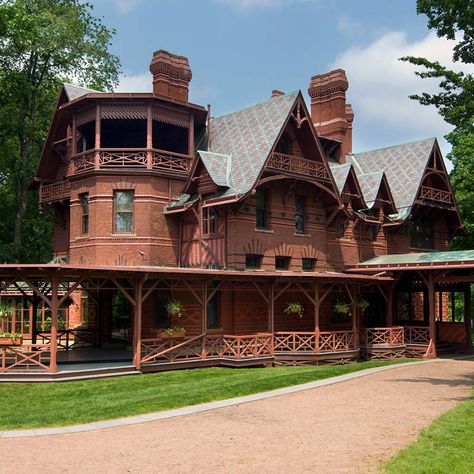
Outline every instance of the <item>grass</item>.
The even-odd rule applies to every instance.
[[[370,368],[399,363],[407,360],[395,361],[372,361],[340,366],[312,366],[265,368],[209,368],[174,371],[138,376],[101,379],[62,383],[0,384],[0,431],[6,430],[71,425],[128,416],[181,407],[255,393],[332,377]]]
[[[470,473],[474,472],[474,396],[467,401],[462,403],[436,420],[431,426],[423,430],[418,440],[414,443],[398,453],[393,459],[386,464],[384,471],[388,474],[398,474],[402,473],[419,474]]]

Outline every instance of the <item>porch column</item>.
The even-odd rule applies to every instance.
[[[386,312],[386,322],[387,326],[392,326],[393,324],[393,285],[389,284],[387,289],[387,293],[386,304],[387,305]]]
[[[471,332],[471,318],[472,310],[471,289],[469,283],[464,291],[464,315],[466,338],[466,349],[468,353],[472,353],[473,349],[472,345]]]
[[[56,275],[51,278],[51,287],[52,293],[50,301],[51,305],[51,324],[50,357],[50,372],[57,372],[57,331],[58,321],[59,299],[58,295],[59,281],[59,277]]]
[[[428,303],[429,333],[430,341],[428,349],[424,357],[431,358],[437,358],[436,349],[436,334],[435,311],[435,297],[434,280],[431,271],[428,276],[427,295],[428,293]]]
[[[273,334],[274,332],[274,283],[273,280],[270,284],[269,290],[268,305],[268,324],[269,332]]]
[[[151,170],[153,166],[152,159],[152,154],[151,150],[153,147],[153,124],[152,107],[150,103],[147,107],[147,139],[146,143],[147,151],[147,168]]]
[[[77,133],[76,128],[77,130],[76,121],[76,116],[77,115],[73,114],[72,119],[71,135],[72,135],[71,149],[71,153],[73,156],[78,153],[77,152]]]
[[[356,349],[359,345],[358,323],[357,318],[358,318],[357,311],[357,305],[354,299],[351,303],[352,324],[352,330],[354,337],[354,345]]]
[[[95,126],[95,169],[99,169],[100,167],[100,153],[99,149],[101,148],[101,111],[99,103],[96,107]]]
[[[142,315],[143,293],[143,286],[145,279],[141,278],[135,282],[135,294],[134,317],[134,364],[137,370],[141,370],[141,350],[142,328]]]
[[[208,292],[208,283],[207,281],[203,281],[202,286],[202,334],[205,334],[207,331],[207,314]]]

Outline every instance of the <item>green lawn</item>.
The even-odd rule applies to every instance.
[[[0,430],[57,426],[96,421],[146,413],[250,394],[327,378],[364,369],[403,362],[408,360],[396,361],[373,361],[341,366],[312,366],[265,368],[209,368],[175,371],[146,375],[62,383],[24,384],[0,384]]]
[[[385,467],[385,472],[397,474],[403,473],[418,474],[455,474],[474,473],[474,397],[467,401],[462,403],[457,407],[441,416],[429,427],[423,431],[418,440],[395,456]]]

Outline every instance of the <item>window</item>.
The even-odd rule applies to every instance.
[[[119,233],[133,232],[133,218],[134,196],[134,191],[114,191],[114,231]]]
[[[276,256],[275,259],[275,269],[278,270],[287,270],[291,267],[290,266],[291,257],[285,256]]]
[[[377,225],[370,225],[369,228],[370,241],[375,242],[377,239],[379,230]]]
[[[80,313],[81,315],[81,326],[87,326],[89,322],[89,299],[87,295],[83,296],[81,296],[81,301],[80,299],[81,305]]]
[[[315,269],[316,263],[316,259],[314,258],[307,258],[303,257],[302,260],[302,270],[305,271],[312,271]]]
[[[411,221],[411,246],[415,248],[429,249],[433,248],[433,227],[431,223],[424,221]]]
[[[304,215],[305,205],[305,196],[295,195],[295,229],[296,233],[304,233],[305,229]]]
[[[279,153],[288,155],[289,153],[289,142],[286,136],[282,136],[279,141],[275,149],[276,152]]]
[[[336,237],[339,238],[343,238],[345,234],[346,227],[346,223],[343,221],[341,221],[337,223],[336,228]]]
[[[89,230],[89,193],[83,193],[79,195],[82,216],[81,221],[81,233],[84,234],[88,234]]]
[[[256,227],[265,229],[268,225],[267,206],[267,191],[261,189],[256,191]]]
[[[217,231],[217,213],[213,207],[202,208],[203,217],[202,224],[202,231],[204,235],[214,235]]]
[[[212,297],[209,301],[207,305],[207,329],[216,329],[220,328],[219,305],[219,291],[216,291]],[[216,288],[217,282],[211,282],[208,287],[211,292]]]
[[[261,267],[262,257],[262,255],[254,254],[246,254],[246,268],[249,269],[256,269]]]

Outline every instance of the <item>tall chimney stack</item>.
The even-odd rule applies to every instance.
[[[153,93],[159,95],[185,102],[188,102],[189,83],[192,77],[191,70],[189,66],[188,58],[176,55],[163,50],[154,51],[150,66],[150,70],[153,76]]]
[[[324,137],[342,142],[340,154],[338,160],[341,163],[345,163],[345,155],[352,152],[352,126],[354,115],[351,105],[346,103],[346,92],[349,86],[344,69],[337,69],[324,74],[312,76],[308,91],[311,98],[311,111],[312,119],[318,134]]]

